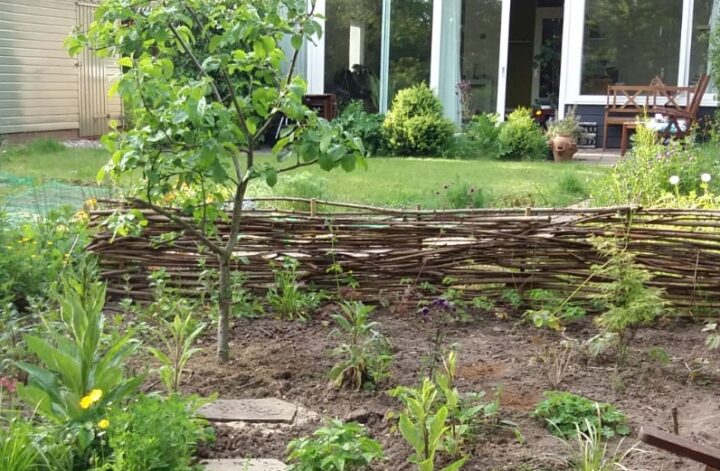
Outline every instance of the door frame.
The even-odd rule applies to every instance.
[[[497,99],[496,112],[500,120],[504,122],[506,112],[505,107],[506,103],[507,83],[507,73],[509,49],[511,0],[502,0],[501,26],[498,72],[498,80]]]
[[[536,7],[535,31],[533,55],[533,58],[539,54],[542,46],[542,34],[543,20],[548,19],[557,19],[564,20],[563,7]],[[539,97],[539,92],[540,86],[539,82],[540,78],[540,72],[539,68],[533,67],[533,76],[532,83],[531,102],[534,103]],[[561,64],[560,65],[562,71],[562,52],[560,55]],[[558,83],[558,97],[560,93],[560,87]]]

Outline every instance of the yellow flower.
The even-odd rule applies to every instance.
[[[85,205],[91,209],[94,209],[97,205],[97,199],[95,198],[91,198],[87,200],[86,200],[85,204],[87,204]]]
[[[99,389],[94,389],[80,400],[80,407],[83,409],[89,409],[92,405],[100,400],[102,396],[102,391]]]
[[[97,424],[100,429],[106,429],[109,427],[110,423],[107,419],[102,419]]]

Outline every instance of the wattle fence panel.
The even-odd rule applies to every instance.
[[[283,198],[256,200],[256,206],[266,207],[270,204],[307,204],[311,211],[283,211],[271,208],[247,210],[243,220],[234,268],[246,274],[246,288],[262,294],[274,281],[270,262],[287,255],[300,261],[301,282],[319,289],[336,290],[338,278],[331,268],[338,265],[359,283],[353,295],[367,301],[392,301],[408,290],[408,284],[419,286],[426,282],[439,287],[449,276],[469,300],[479,295],[497,299],[507,290],[546,289],[568,294],[577,290],[575,299],[586,300],[603,280],[592,277],[592,266],[605,263],[588,239],[592,237],[612,237],[637,256],[636,261],[653,274],[652,284],[664,288],[668,301],[679,307],[696,308],[711,307],[720,303],[720,211],[628,208],[564,209],[497,209],[430,211],[393,210],[356,205]],[[216,260],[201,249],[198,243],[168,219],[149,210],[141,210],[148,222],[142,236],[112,239],[112,234],[99,225],[119,202],[91,212],[91,221],[99,230],[88,249],[97,254],[111,295],[146,300],[153,296],[148,277],[155,269],[166,269],[173,285],[191,296],[204,289],[200,276],[202,263],[207,269],[217,266]],[[178,237],[170,244],[157,242],[161,235],[177,231]],[[219,221],[220,236],[227,238],[227,225]]]

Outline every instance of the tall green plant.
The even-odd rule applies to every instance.
[[[340,361],[331,370],[330,377],[338,387],[346,385],[358,390],[364,386],[374,386],[387,377],[392,357],[389,343],[386,338],[376,331],[377,323],[369,320],[369,315],[374,310],[374,306],[367,306],[359,302],[346,302],[341,305],[342,313],[333,316],[347,341],[332,351],[333,355],[339,357]]]
[[[28,385],[18,385],[18,395],[41,415],[56,423],[68,427],[77,438],[81,451],[89,446],[97,430],[95,426],[104,418],[108,404],[119,402],[137,389],[142,381],[141,377],[128,378],[124,372],[125,363],[138,347],[130,334],[123,337],[110,339],[103,335],[105,295],[106,289],[104,284],[68,275],[62,282],[62,293],[58,298],[59,308],[57,326],[46,319],[46,331],[44,337],[29,335],[25,336],[27,347],[39,360],[40,365],[27,362],[18,362],[18,367],[29,375]]]
[[[165,351],[152,347],[148,349],[161,364],[159,371],[160,377],[169,393],[179,392],[185,367],[192,356],[202,349],[191,347],[196,339],[206,329],[206,324],[199,323],[196,319],[193,312],[187,312],[176,315],[172,322],[162,320],[162,328],[164,332],[160,334]]]
[[[446,406],[436,407],[436,403],[438,395],[436,385],[426,377],[419,388],[397,387],[390,394],[396,397],[403,403],[405,408],[399,415],[399,428],[403,437],[414,450],[414,454],[410,457],[410,461],[417,465],[418,471],[433,471],[435,467],[435,460],[437,452],[443,448],[443,440],[450,429],[447,422],[449,412]],[[462,458],[445,467],[440,471],[458,471],[465,463],[468,458]]]
[[[363,143],[335,124],[325,121],[302,103],[307,84],[295,72],[302,45],[323,33],[315,14],[315,0],[265,0],[242,2],[235,0],[164,0],[160,2],[129,2],[125,0],[105,0],[99,7],[87,33],[77,32],[66,42],[72,55],[85,49],[117,60],[124,72],[110,90],[122,98],[131,117],[131,127],[107,135],[105,141],[113,156],[99,176],[107,174],[117,179],[131,173],[142,175],[129,195],[135,205],[159,213],[181,228],[219,261],[218,360],[229,360],[229,329],[232,300],[231,266],[238,244],[246,192],[252,180],[261,179],[274,187],[280,174],[315,164],[328,171],[340,167],[349,172],[364,160]],[[286,116],[292,124],[284,129],[272,152],[281,162],[276,166],[257,156],[267,133],[275,131],[279,116]],[[136,210],[127,218],[111,217],[119,234],[142,225],[142,214]],[[168,202],[167,194],[173,190],[183,190],[187,197]],[[219,226],[227,228],[228,234],[220,234]]]

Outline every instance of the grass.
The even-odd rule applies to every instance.
[[[272,191],[259,182],[250,191],[256,195],[283,194],[291,196],[312,197],[390,207],[414,207],[418,205],[428,209],[475,206],[567,206],[588,197],[587,183],[609,171],[604,167],[573,163],[560,165],[549,162],[505,162],[486,160],[461,160],[402,158],[370,158],[368,169],[346,173],[340,169],[325,173],[318,167],[311,167],[293,175],[283,175],[278,186]],[[0,175],[30,178],[37,183],[52,180],[85,185],[95,184],[97,171],[107,162],[108,154],[104,149],[69,149],[52,140],[39,140],[23,146],[6,146],[0,149]],[[3,190],[0,184],[0,197]]]

